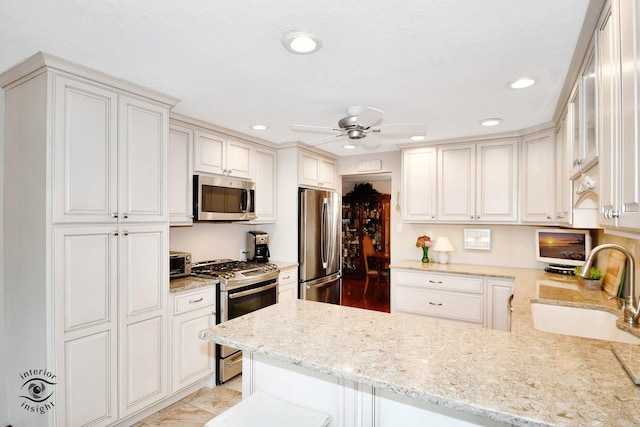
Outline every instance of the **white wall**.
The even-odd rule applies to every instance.
[[[434,223],[427,224],[413,223],[402,223],[398,200],[398,194],[402,199],[401,186],[401,152],[392,152],[351,156],[340,158],[338,162],[338,174],[343,175],[352,175],[357,174],[357,162],[364,160],[381,160],[382,168],[381,172],[391,172],[391,251],[392,263],[404,260],[418,260],[422,258],[422,251],[415,246],[417,237],[429,233],[435,241],[438,236],[447,235],[457,250],[449,255],[449,262],[458,263],[489,265],[506,265],[527,268],[544,268],[544,264],[535,261],[534,231],[537,227],[517,225],[449,225]],[[487,228],[491,230],[492,240],[491,251],[463,250],[463,238],[464,228]]]
[[[4,305],[5,282],[4,279],[4,185],[4,90],[0,89],[0,225],[0,257],[0,343],[6,342],[5,337],[5,321],[4,316],[6,312]],[[7,386],[6,379],[8,376],[6,369],[5,356],[6,346],[0,344],[0,426],[8,425],[7,408]]]

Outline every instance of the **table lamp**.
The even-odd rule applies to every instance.
[[[439,263],[444,264],[448,263],[448,252],[453,252],[455,249],[452,244],[449,238],[445,236],[438,237],[432,249],[434,251],[439,252]]]

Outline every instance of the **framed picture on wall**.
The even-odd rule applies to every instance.
[[[464,229],[464,249],[479,250],[491,250],[491,229]]]

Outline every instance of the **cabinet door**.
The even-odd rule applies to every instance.
[[[174,356],[173,371],[173,389],[174,393],[214,373],[215,367],[215,345],[199,338],[199,332],[215,325],[215,306],[210,306],[176,316],[173,320],[173,352]]]
[[[81,81],[55,75],[55,93],[53,150],[54,160],[53,174],[54,192],[54,221],[58,223],[85,222],[115,222],[114,216],[118,213],[117,196],[117,94],[94,84],[88,84]]]
[[[73,228],[57,227],[54,232],[54,277],[56,346],[58,383],[56,387],[59,396],[63,396],[57,415],[59,425],[89,425],[101,426],[110,425],[118,419],[117,402],[117,251],[117,239],[115,235],[115,226]]]
[[[487,279],[487,293],[488,291],[487,302],[488,306],[487,309],[488,317],[487,328],[506,331],[510,331],[511,325],[511,298],[513,294],[513,282],[507,281]]]
[[[306,153],[300,152],[299,157],[299,184],[303,186],[318,187],[319,171],[319,159],[316,157]]]
[[[255,210],[257,219],[253,222],[276,222],[276,163],[276,152],[272,150],[257,148],[255,151],[255,183],[256,187],[255,192]]]
[[[290,269],[281,270],[279,277],[279,289],[278,302],[289,301],[298,299],[298,285],[297,272],[295,268]]]
[[[194,134],[194,172],[199,172],[217,174],[224,174],[225,169],[224,160],[224,152],[225,140],[217,135],[201,130],[196,130]]]
[[[432,221],[436,219],[436,148],[425,148],[404,150],[402,160],[402,219],[405,221]]]
[[[168,109],[160,105],[134,98],[120,95],[119,101],[119,160],[118,164],[119,184],[119,220],[126,222],[168,222],[167,202],[168,196],[168,165],[167,161],[168,143]]]
[[[475,146],[471,144],[438,147],[438,219],[445,221],[472,221],[476,219],[475,194],[475,176],[476,172],[475,153]]]
[[[252,149],[250,145],[245,143],[229,139],[226,141],[225,166],[226,164],[225,175],[248,179],[251,179],[252,175],[251,171]]]
[[[322,188],[329,189],[333,190],[337,188],[336,181],[337,174],[336,171],[336,162],[331,160],[321,158],[319,159],[318,182],[318,186]]]
[[[565,113],[560,122],[560,126],[555,136],[556,144],[556,197],[555,204],[556,210],[555,221],[560,224],[564,224],[568,225],[572,223],[572,184],[569,175],[571,165],[570,158],[570,149],[569,140],[567,137],[567,114]]]
[[[640,78],[640,70],[638,62],[640,58],[640,32],[638,28],[640,21],[640,5],[636,1],[620,2],[621,61],[624,65],[621,78],[622,108],[622,125],[620,155],[620,169],[618,173],[620,180],[620,216],[618,220],[619,227],[632,230],[640,230],[640,180],[637,175],[640,171],[640,150],[638,140],[638,133],[640,126],[640,107],[637,100],[640,93],[638,86]]]
[[[168,156],[169,162],[169,219],[171,225],[191,225],[193,222],[193,193],[192,189],[193,183],[193,166],[192,161],[193,131],[188,128],[172,124],[170,127],[169,138],[169,152]]]
[[[518,215],[517,193],[518,171],[518,140],[509,140],[483,143],[479,143],[476,148],[476,220],[496,222],[512,222],[517,221]]]
[[[120,416],[126,416],[161,400],[167,396],[168,361],[167,300],[168,278],[168,226],[132,226],[127,230],[121,229],[119,239],[119,251],[120,331]]]
[[[523,222],[554,223],[555,177],[556,172],[554,136],[553,130],[525,136],[522,141],[522,193],[521,218]]]
[[[618,176],[620,160],[619,156],[620,134],[620,56],[618,32],[618,15],[617,6],[618,2],[612,0],[610,9],[604,13],[597,35],[598,63],[598,84],[599,94],[598,98],[599,124],[598,128],[601,154],[599,162],[601,187],[599,196],[600,202],[600,224],[604,226],[615,226],[617,217],[619,213],[619,181]]]

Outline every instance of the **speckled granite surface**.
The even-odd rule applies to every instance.
[[[459,410],[518,425],[591,425],[598,426],[621,425],[640,425],[640,392],[616,358],[608,342],[540,332],[533,328],[530,306],[532,300],[571,305],[596,307],[616,312],[616,304],[597,291],[584,291],[570,278],[537,270],[485,266],[426,264],[408,261],[391,265],[398,268],[509,278],[515,279],[512,325],[512,333],[470,327],[460,324],[415,316],[397,315],[299,300],[275,305],[216,326],[205,333],[207,339],[336,376],[353,380]]]
[[[209,286],[217,284],[217,279],[196,277],[192,276],[180,278],[170,280],[170,293],[177,293],[190,290],[196,289],[202,287]]]

